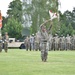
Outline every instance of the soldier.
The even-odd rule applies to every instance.
[[[41,29],[40,32],[40,45],[41,53],[41,57],[42,61],[46,62],[47,60],[48,51],[47,47],[48,43],[47,45],[48,39],[48,34],[45,26],[43,25],[39,28]]]
[[[56,51],[55,50],[55,37],[53,35],[52,42],[52,50]]]
[[[53,37],[51,33],[49,36],[49,50],[53,49],[52,48],[52,44],[53,38],[52,40]]]
[[[55,50],[56,50],[60,49],[58,47],[59,39],[57,34],[55,34]]]
[[[2,52],[2,45],[3,47],[2,41],[2,37],[0,33],[0,52]]]
[[[30,37],[30,42],[31,50],[35,51],[34,50],[35,47],[34,46],[35,37],[34,39],[34,35],[33,33]]]
[[[27,51],[28,51],[29,47],[29,38],[28,35],[24,41],[25,46]]]
[[[71,44],[72,42],[71,47],[74,51],[75,49],[75,36],[74,34],[72,38],[71,36]]]
[[[71,39],[69,35],[70,34],[67,34],[66,41],[66,50],[70,50],[71,43]]]
[[[64,50],[65,48],[65,37],[63,36],[61,36],[59,41],[60,49],[60,50]]]
[[[4,44],[4,49],[7,54],[8,47],[9,37],[7,32],[5,32],[5,34],[3,38]]]
[[[40,44],[40,39],[39,32],[37,32],[35,38],[35,49],[36,51],[41,49],[40,48],[39,46]]]

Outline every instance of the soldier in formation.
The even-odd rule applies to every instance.
[[[35,50],[38,51],[39,50],[40,52],[40,38],[39,31],[38,31],[35,36]]]
[[[66,37],[62,36],[60,37],[59,38],[59,49],[61,50],[65,50],[65,38]]]
[[[49,46],[51,46],[51,50],[55,50],[53,51],[58,50],[75,50],[75,36],[73,34],[73,37],[68,35],[66,37],[64,36],[59,37],[55,36],[51,39],[52,38],[48,38],[52,40],[48,40],[53,44]]]
[[[71,36],[70,38],[69,34],[67,34],[66,41],[66,50],[70,50],[71,46]]]
[[[52,41],[53,37],[51,33],[49,36],[49,51],[52,50],[52,45],[53,39]]]
[[[30,50],[33,50],[34,52],[35,46],[35,41],[34,34],[30,35]]]
[[[48,33],[45,26],[40,26],[40,32],[38,31],[36,34],[33,38],[31,36],[29,37],[29,42],[28,42],[29,43],[29,46],[28,45],[26,49],[29,49],[29,50],[35,50],[35,51],[38,51],[38,50],[41,51],[41,56],[43,56],[42,54],[43,54],[44,51],[43,51],[43,48],[44,48],[44,50],[47,49],[50,51],[50,50],[54,50],[55,51],[55,50],[75,50],[75,35],[72,36],[69,36],[69,34],[68,33],[66,37],[62,35],[60,37],[58,35],[53,36],[53,35],[50,34],[48,35]],[[48,55],[48,52],[47,52],[47,55]],[[45,39],[46,41],[44,41]],[[25,42],[27,44],[27,42]],[[45,45],[45,48],[44,48]],[[49,38],[47,39],[47,38]],[[30,40],[30,39],[32,39]],[[31,41],[32,40],[32,42]],[[33,39],[34,38],[34,39]]]
[[[74,50],[75,50],[75,36],[74,34],[72,38],[71,36],[71,49]]]
[[[7,54],[8,48],[9,37],[7,32],[5,32],[5,35],[3,37],[4,45],[4,49]]]
[[[24,41],[25,46],[27,51],[28,51],[29,47],[29,38],[28,35]]]

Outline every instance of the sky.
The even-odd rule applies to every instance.
[[[60,2],[59,10],[63,13],[67,10],[72,11],[73,9],[74,6],[75,8],[75,0],[59,0]],[[9,3],[13,1],[14,0],[5,0],[7,1],[3,0],[0,0],[0,9],[2,13],[3,17],[4,16],[8,15],[5,13],[7,12]]]
[[[7,12],[9,3],[13,1],[14,0],[0,0],[0,8],[2,15],[2,16],[6,16],[7,15],[6,12]]]
[[[72,11],[75,6],[75,0],[58,0],[60,1],[60,5],[59,10],[63,13],[67,10]]]

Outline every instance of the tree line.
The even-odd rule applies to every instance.
[[[16,37],[14,38],[19,39],[23,37],[22,33],[24,29],[28,30],[30,31],[30,35],[31,34],[35,33],[34,34],[38,31],[41,24],[50,18],[48,11],[51,10],[54,12],[58,12],[60,15],[60,21],[59,21],[56,19],[53,20],[53,26],[51,32],[53,35],[58,34],[59,36],[63,35],[66,36],[68,34],[72,35],[75,34],[75,24],[74,26],[75,22],[75,9],[74,7],[72,12],[71,12],[67,10],[68,11],[65,11],[62,15],[61,11],[58,11],[58,7],[59,5],[58,0],[22,0],[24,1],[18,0],[12,0],[14,1],[10,2],[9,7],[8,5],[7,15],[5,18],[3,15],[3,24],[2,31],[2,35],[6,32],[8,32],[10,37]],[[50,22],[48,23],[47,23],[46,27],[48,28],[50,26]]]

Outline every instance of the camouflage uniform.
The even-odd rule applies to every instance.
[[[60,49],[58,47],[59,39],[56,33],[55,40],[55,50],[56,50]]]
[[[49,50],[53,49],[52,48],[52,44],[53,38],[52,40],[53,37],[50,33],[49,38]]]
[[[31,50],[33,50],[34,52],[35,46],[34,48],[34,43],[35,39],[33,33],[31,37],[30,35],[30,42]]]
[[[71,39],[69,35],[67,35],[66,40],[66,50],[70,49],[68,50],[70,50],[71,43]]]
[[[74,34],[72,38],[71,36],[71,49],[74,50],[75,50],[75,36]]]
[[[40,46],[40,41],[39,32],[37,32],[35,38],[35,48],[36,52],[38,50],[40,50],[39,44]]]
[[[48,41],[47,43],[48,39],[48,34],[45,27],[43,26],[41,26],[40,35],[40,45],[41,53],[41,57],[42,61],[46,62],[47,61],[48,49],[47,50],[48,46]]]
[[[65,42],[64,44],[65,40],[65,37],[63,36],[64,37],[60,37],[59,46],[60,44],[60,50],[64,50],[65,48]]]
[[[28,35],[24,41],[25,46],[27,51],[28,51],[29,47],[29,38]]]
[[[55,50],[55,37],[53,37],[52,40],[52,50],[56,51]]]
[[[8,49],[8,47],[9,37],[7,32],[6,32],[4,38],[3,36],[4,45],[4,49],[6,53]]]

